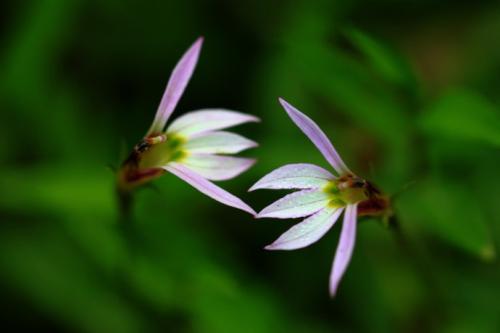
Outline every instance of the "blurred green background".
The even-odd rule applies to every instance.
[[[268,1],[243,3],[235,1],[119,1],[41,0],[0,2],[1,47],[0,52],[0,312],[4,331],[106,332],[500,332],[500,266],[495,258],[500,238],[500,5],[494,1]],[[171,70],[181,55],[200,34],[206,37],[199,65],[173,117],[197,108],[223,107],[258,115],[264,122],[245,125],[235,130],[259,142],[261,146],[244,154],[260,159],[256,166],[235,180],[218,183],[259,210],[283,194],[276,191],[245,192],[258,178],[282,164],[305,161],[327,166],[320,154],[287,117],[276,100],[280,95],[315,119],[331,139],[350,168],[394,196],[394,209],[408,241],[403,247],[389,229],[372,219],[360,224],[354,257],[335,299],[328,298],[328,277],[338,237],[338,226],[315,245],[297,252],[268,252],[261,249],[296,221],[254,220],[245,213],[218,204],[168,173],[155,182],[155,188],[137,192],[133,244],[125,239],[118,224],[114,193],[114,175],[108,165],[119,165],[122,148],[131,149],[149,127]]]

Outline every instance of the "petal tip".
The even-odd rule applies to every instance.
[[[259,117],[252,115],[248,114],[249,118],[250,123],[251,122],[255,122],[257,123],[261,122],[261,119]]]
[[[241,173],[245,172],[255,165],[257,163],[257,159],[252,158],[248,158],[247,160],[247,164],[241,172]]]
[[[329,287],[329,295],[331,299],[335,298],[337,294],[338,288],[338,284],[339,286],[338,280],[337,282],[331,281]]]
[[[293,106],[283,98],[279,97],[279,101],[280,103],[287,113],[289,113],[291,108],[293,111]]]
[[[248,205],[247,204],[242,202],[238,207],[233,207],[239,209],[250,214],[251,214],[254,218],[257,213]]]
[[[195,47],[199,49],[203,45],[204,41],[204,36],[199,36],[195,41],[193,45]]]
[[[302,114],[298,110],[284,99],[283,98],[279,98],[279,101],[283,108],[286,112],[292,119],[293,121],[293,117],[296,116],[297,113]]]
[[[287,113],[294,113],[298,111],[288,102],[285,99],[281,98],[279,100],[280,103]]]
[[[256,190],[261,189],[260,183],[258,182],[257,182],[248,189],[248,192],[252,192]]]
[[[256,141],[250,140],[248,138],[247,149],[249,149],[259,147],[259,145]]]

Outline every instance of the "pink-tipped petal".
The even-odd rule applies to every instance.
[[[338,153],[336,151],[331,142],[320,128],[314,121],[281,98],[279,100],[285,110],[292,120],[306,135],[310,139],[323,155],[325,158],[332,166],[339,175],[347,173],[352,173],[345,164]]]
[[[171,163],[163,168],[170,172],[183,180],[204,194],[219,202],[231,207],[239,209],[254,215],[256,214],[254,210],[240,199],[212,183],[196,173],[177,163]]]
[[[262,178],[248,190],[251,191],[261,189],[307,189],[318,188],[324,186],[331,180],[335,178],[330,172],[320,167],[310,164],[300,163],[298,164],[289,164],[276,169]]]
[[[186,52],[178,62],[171,75],[161,101],[153,122],[146,136],[162,132],[167,121],[174,110],[186,87],[192,75],[198,60],[203,41],[203,37],[199,37],[195,42]]]
[[[223,156],[207,154],[193,154],[178,163],[185,165],[188,168],[207,179],[218,181],[231,179],[246,171],[255,163],[255,159],[237,157]]]
[[[353,251],[355,242],[357,221],[357,204],[352,205],[348,205],[344,217],[343,224],[338,245],[337,248],[330,277],[330,293],[331,297],[335,296],[339,283],[350,261]]]
[[[250,148],[256,147],[257,143],[240,135],[228,132],[220,131],[215,132],[209,132],[194,136],[186,142],[185,146],[186,150],[192,153],[226,154],[234,154]]]
[[[167,130],[167,133],[177,133],[188,138],[201,133],[218,130],[249,122],[258,122],[259,118],[251,115],[229,110],[219,109],[205,109],[187,113],[173,121]]]
[[[263,209],[256,217],[259,218],[297,218],[311,215],[326,207],[330,199],[328,195],[321,190],[313,189],[311,190],[303,190],[289,194]]]
[[[271,244],[264,248],[268,250],[293,250],[306,247],[314,243],[324,236],[337,220],[344,208],[325,208],[292,227]]]

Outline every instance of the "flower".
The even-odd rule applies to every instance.
[[[254,210],[238,198],[212,183],[210,180],[227,180],[235,177],[249,168],[255,163],[254,159],[226,156],[257,146],[257,143],[239,135],[221,130],[230,127],[249,122],[256,122],[260,120],[252,115],[221,109],[205,109],[186,113],[175,120],[164,130],[166,123],[174,110],[195,68],[202,45],[203,39],[199,38],[182,57],[174,69],[169,80],[152,125],[143,139],[134,148],[132,152],[123,164],[118,174],[118,186],[121,191],[129,191],[134,188],[162,175],[166,171],[175,175],[208,196],[226,205],[254,214]]]
[[[303,163],[285,165],[273,171],[262,178],[250,188],[250,192],[257,189],[297,189],[301,190],[289,194],[263,209],[256,217],[261,218],[295,218],[306,217],[302,222],[297,224],[283,234],[271,244],[265,247],[268,250],[292,250],[306,247],[314,243],[326,234],[344,212],[343,226],[336,252],[330,277],[330,296],[335,296],[340,281],[348,265],[351,258],[355,242],[357,223],[357,216],[368,215],[379,215],[388,209],[388,199],[382,195],[375,187],[365,180],[355,175],[345,164],[329,140],[316,123],[280,97],[280,102],[287,113],[295,124],[300,128],[319,150],[334,169],[336,176],[319,166]]]

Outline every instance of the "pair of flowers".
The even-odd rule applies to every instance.
[[[273,171],[258,181],[250,190],[265,189],[294,189],[298,190],[271,204],[258,213],[240,199],[211,182],[230,179],[247,170],[256,162],[252,159],[228,156],[256,146],[257,143],[241,136],[222,130],[240,124],[259,121],[257,117],[237,112],[219,109],[206,109],[188,113],[175,120],[164,130],[166,123],[174,110],[196,66],[203,41],[200,37],[181,58],[171,75],[154,120],[144,138],[136,145],[118,173],[118,182],[120,191],[129,191],[169,171],[214,200],[249,213],[258,218],[306,218],[265,248],[269,250],[293,250],[308,246],[319,240],[335,223],[344,212],[344,219],[330,277],[330,294],[334,296],[351,257],[354,247],[357,223],[357,216],[366,215],[378,212],[387,202],[372,185],[351,172],[321,129],[309,118],[284,100],[280,99],[281,104],[292,120],[316,146],[333,168],[334,174],[320,167],[305,163],[285,165]]]

